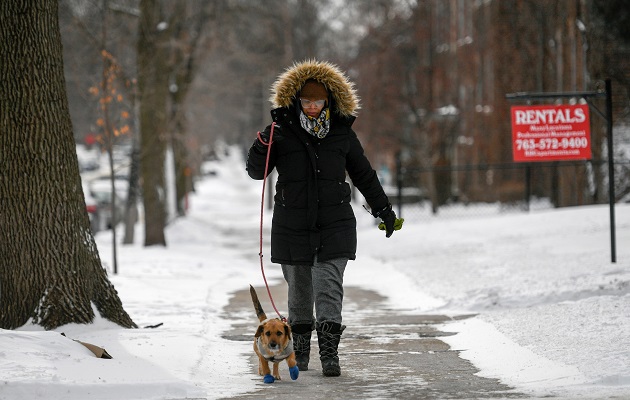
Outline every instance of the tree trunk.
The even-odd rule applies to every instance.
[[[49,330],[70,323],[90,323],[94,320],[93,303],[101,316],[125,327],[137,327],[122,307],[121,302],[102,265],[90,227],[83,194],[64,81],[62,51],[58,17],[58,4],[56,0],[38,1],[3,0],[0,6],[0,154],[0,328],[11,329],[19,327],[30,321]]]
[[[218,4],[206,4],[199,2],[176,2],[172,14],[172,30],[170,51],[171,55],[171,62],[169,66],[171,81],[175,83],[174,90],[170,91],[170,127],[172,134],[171,146],[173,150],[174,161],[175,189],[174,193],[178,216],[185,216],[187,195],[192,191],[193,186],[190,150],[188,140],[189,140],[185,101],[191,88],[199,66],[198,60],[204,29]]]
[[[138,142],[135,137],[137,133],[133,132],[134,137],[132,141],[132,147],[131,162],[128,181],[129,182],[129,186],[125,210],[125,229],[123,241],[123,244],[133,244],[135,235],[135,225],[138,220],[138,206],[140,165],[140,151]]]
[[[128,179],[128,190],[125,208],[125,215],[124,219],[125,225],[123,244],[133,244],[135,237],[135,225],[138,221],[139,217],[138,208],[138,199],[140,195],[140,161],[139,124],[139,112],[137,91],[137,82],[134,82],[132,93],[132,107],[134,119],[134,124],[135,129],[132,132],[132,149],[130,157],[130,165]]]
[[[186,198],[189,191],[188,176],[187,171],[189,170],[188,163],[188,153],[183,140],[185,133],[184,129],[178,129],[177,139],[173,140],[172,144],[175,164],[175,184],[176,188],[175,192],[176,199],[177,215],[182,217],[186,215]]]
[[[166,146],[168,139],[168,133],[166,129],[168,125],[167,111],[168,89],[168,72],[165,66],[168,61],[168,39],[166,34],[167,30],[161,17],[159,1],[153,0],[141,0],[140,6],[141,14],[139,27],[138,52],[138,80],[140,101],[141,167],[144,209],[145,215],[145,246],[158,245],[166,246],[164,231],[166,223],[166,200],[167,192],[164,169]]]

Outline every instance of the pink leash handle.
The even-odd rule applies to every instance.
[[[260,242],[259,254],[261,270],[266,289],[273,308],[282,321],[287,322],[286,318],[280,314],[274,302],[266,277],[264,270],[263,257],[262,248],[263,250],[263,220],[264,204],[265,192],[268,170],[271,146],[273,142],[273,136],[276,123],[272,121],[269,142],[265,143],[262,139],[259,131],[257,134],[258,140],[262,143],[268,146],[266,158],[263,182],[261,199],[260,216]]]

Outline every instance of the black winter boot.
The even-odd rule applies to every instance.
[[[300,371],[307,371],[310,357],[310,349],[311,335],[313,328],[313,324],[297,324],[291,326],[292,336],[293,334],[293,345],[295,353],[297,365]]]
[[[317,330],[319,349],[320,358],[322,366],[322,371],[323,375],[333,377],[341,375],[341,369],[339,364],[338,351],[338,347],[343,330],[347,327],[338,323],[329,321],[325,321],[317,324]]]

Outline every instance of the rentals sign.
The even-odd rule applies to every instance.
[[[588,105],[542,105],[540,106],[515,106],[511,108],[513,148],[513,160],[518,162],[573,160],[582,160],[591,159],[590,121]]]

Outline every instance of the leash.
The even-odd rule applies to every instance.
[[[268,146],[266,158],[261,198],[260,219],[260,242],[259,254],[261,270],[266,289],[273,308],[283,322],[288,320],[280,314],[275,304],[267,281],[264,268],[262,248],[263,250],[263,220],[264,202],[269,160],[274,130],[276,123],[272,121],[269,142],[265,144],[265,142],[261,139],[260,132],[257,133],[258,140],[262,143]]]

